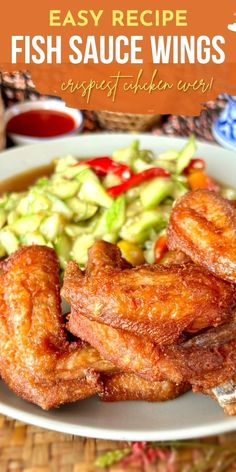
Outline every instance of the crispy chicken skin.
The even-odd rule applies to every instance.
[[[175,342],[183,331],[193,333],[211,326],[216,326],[228,321],[235,305],[235,290],[232,285],[209,274],[206,270],[191,263],[175,264],[166,266],[154,265],[145,265],[134,268],[124,269],[116,262],[122,259],[118,247],[103,241],[96,241],[89,252],[88,266],[84,274],[75,262],[70,262],[66,268],[62,293],[65,299],[82,315],[96,321],[140,335],[150,339],[160,346],[168,345]]]
[[[74,401],[84,398],[98,392],[101,386],[97,372],[102,370],[109,371],[113,368],[109,363],[103,360],[95,349],[79,341],[71,343],[68,342],[61,313],[60,302],[59,265],[55,252],[48,247],[33,246],[21,248],[0,265],[0,372],[1,376],[13,391],[25,399],[37,404],[45,409],[58,406],[63,403]]]
[[[98,396],[104,401],[109,402],[131,400],[140,400],[152,402],[157,402],[171,400],[186,392],[190,388],[188,384],[184,383],[177,385],[170,381],[152,382],[143,379],[136,375],[124,373],[119,373],[111,375],[102,375],[102,381],[103,387]]]
[[[115,365],[122,371],[127,372],[135,373],[149,380],[156,380],[161,378],[160,370],[158,365],[160,356],[157,348],[154,343],[145,337],[138,336],[132,333],[93,321],[72,309],[67,326],[67,329],[74,335],[86,341],[97,349],[101,356]]]
[[[159,367],[163,376],[177,383],[187,381],[192,385],[193,391],[205,393],[206,390],[228,381],[235,374],[236,358],[236,324],[233,322],[216,328],[212,328],[203,333],[196,334],[193,338],[179,344],[170,346],[164,350],[159,362]]]
[[[192,338],[161,349],[149,340],[143,337],[93,321],[74,311],[73,310],[69,318],[68,329],[75,335],[80,337],[93,345],[103,357],[114,364],[124,373],[134,373],[149,381],[162,381],[169,380],[176,384],[190,383],[195,391],[204,391],[228,380],[235,373],[236,357],[236,326],[233,322],[228,325],[212,328],[205,333],[197,334]]]
[[[221,197],[218,193],[207,190],[197,190],[188,193],[178,200],[171,213],[168,229],[168,245],[171,250],[178,250],[182,251],[186,254],[196,263],[204,267],[217,276],[231,282],[236,282],[236,209],[231,202]]]

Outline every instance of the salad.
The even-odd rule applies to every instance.
[[[220,191],[226,198],[236,199],[236,191],[232,189],[222,188],[205,173],[205,161],[201,158],[193,158],[196,151],[195,139],[192,135],[181,151],[169,150],[156,156],[150,150],[140,149],[139,141],[135,140],[132,144],[125,148],[115,150],[111,156],[97,157],[80,162],[75,157],[69,156],[55,160],[55,170],[51,176],[39,178],[27,191],[5,193],[0,198],[0,257],[2,258],[14,252],[21,245],[30,245],[34,244],[50,246],[57,251],[62,271],[69,260],[76,260],[82,268],[86,264],[88,250],[96,239],[100,239],[117,244],[125,258],[134,265],[159,262],[167,256],[166,229],[171,209],[176,199],[190,190],[205,188]]]

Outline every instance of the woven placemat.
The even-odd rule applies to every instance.
[[[105,467],[97,467],[94,462],[102,457],[108,465],[110,457],[117,455],[124,447],[128,448],[132,445],[114,441],[110,441],[81,438],[70,435],[53,432],[19,422],[0,415],[0,472],[97,472],[101,471],[116,472],[124,471],[129,472],[197,472],[201,471],[208,472],[213,471],[225,472],[236,471],[236,433],[223,435],[192,442],[175,442],[167,455],[165,447],[157,447],[158,454],[154,461],[145,459],[140,461],[140,455],[136,452],[142,450],[146,443],[136,443],[132,444],[133,451],[128,462],[115,464]]]

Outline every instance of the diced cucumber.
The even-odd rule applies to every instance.
[[[127,203],[133,202],[134,201],[139,197],[140,193],[140,186],[136,187],[134,187],[130,189],[126,192],[126,199]]]
[[[18,249],[19,245],[19,241],[18,240],[12,231],[7,227],[6,227],[1,230],[0,231],[0,243],[3,247],[8,255],[12,254],[14,252]]]
[[[0,244],[0,259],[6,256],[6,254],[7,254],[5,249],[1,243]]]
[[[4,207],[6,211],[10,211],[15,210],[21,200],[25,195],[26,194],[21,192],[17,193],[13,192],[15,193],[10,193]]]
[[[86,201],[86,202],[95,204],[105,208],[109,208],[112,204],[113,200],[108,194],[102,185],[99,181],[88,180],[83,183],[78,196],[82,200]]]
[[[143,207],[142,206],[141,201],[139,198],[133,201],[134,202],[129,203],[126,210],[126,214],[127,218],[133,217],[138,214],[142,211],[143,211]]]
[[[54,180],[49,188],[50,188],[50,192],[52,193],[63,200],[65,200],[71,198],[75,196],[79,190],[80,185],[78,181],[74,180],[69,181],[60,179],[61,180]]]
[[[176,164],[176,172],[177,174],[181,174],[183,170],[187,167],[191,160],[196,150],[196,141],[194,135],[192,135],[189,139],[187,143],[179,153]]]
[[[78,184],[83,184],[84,182],[91,181],[100,182],[97,176],[93,170],[88,167],[84,167],[78,166],[78,171],[76,176],[76,180],[80,183]]]
[[[87,263],[88,255],[88,249],[91,247],[95,240],[94,236],[90,234],[86,234],[79,236],[74,243],[72,248],[71,255],[73,260],[74,260],[79,264],[83,266]]]
[[[17,206],[17,212],[21,215],[23,216],[29,214],[29,213],[34,214],[40,212],[46,211],[50,209],[51,203],[49,199],[41,191],[34,188],[32,188],[28,194],[28,195],[21,199],[18,205]]]
[[[54,195],[49,192],[47,192],[46,195],[47,197],[50,201],[52,205],[51,207],[51,211],[53,212],[62,214],[66,218],[69,220],[72,218],[73,214],[73,213],[66,203],[64,202],[55,195]]]
[[[66,266],[69,260],[70,260],[72,245],[71,239],[65,234],[64,233],[57,237],[54,245],[59,259],[60,263],[62,269],[65,269]]]
[[[10,226],[19,219],[19,215],[16,210],[12,210],[11,213],[10,211],[7,217],[7,224]]]
[[[103,185],[105,188],[106,189],[113,186],[119,185],[121,182],[121,181],[120,177],[114,174],[110,173],[108,173],[103,179]]]
[[[44,246],[48,244],[47,243],[43,236],[38,232],[40,231],[37,231],[33,232],[28,232],[20,237],[20,239],[21,243],[28,246],[33,245],[40,245]]]
[[[6,204],[8,200],[9,195],[6,193],[0,196],[0,208],[5,208]]]
[[[95,225],[92,232],[93,232],[94,237],[97,239],[102,239],[104,235],[108,233],[107,222],[107,210],[102,210],[96,215],[95,220]]]
[[[130,145],[123,148],[118,149],[113,152],[112,157],[114,160],[131,166],[134,161],[139,157],[139,142],[138,140],[134,140]]]
[[[150,243],[147,248],[147,249],[144,250],[144,256],[147,263],[152,264],[153,264],[155,260],[154,255],[154,242],[152,241],[150,241]]]
[[[67,224],[64,229],[65,233],[71,238],[74,239],[78,236],[82,234],[84,234],[88,232],[88,225],[81,223],[83,224]]]
[[[58,174],[60,173],[61,174],[69,168],[75,166],[78,162],[78,160],[74,157],[70,155],[67,156],[62,158],[59,158],[54,160],[55,166],[55,173]]]
[[[155,167],[160,167],[174,174],[176,166],[175,163],[162,159],[164,160],[159,159],[155,159],[150,163],[148,163],[144,161],[141,159],[136,159],[133,164],[133,170],[138,173],[138,172],[142,172],[145,170]]]
[[[172,161],[177,159],[179,154],[179,152],[175,150],[167,150],[169,151],[165,151],[159,154],[158,159],[163,160]]]
[[[86,220],[92,217],[97,211],[98,207],[89,203],[85,202],[81,200],[77,197],[74,197],[67,200],[66,199],[66,203],[73,213],[73,219],[75,222],[80,221]]]
[[[7,220],[7,212],[2,208],[0,208],[0,229],[6,224]]]
[[[185,184],[178,180],[175,180],[174,191],[172,195],[174,199],[180,198],[182,196],[188,192],[189,190],[186,186]]]
[[[116,232],[112,232],[114,233],[109,233],[105,234],[102,238],[104,241],[109,242],[114,244],[117,243],[117,242],[119,238],[119,234]]]
[[[43,218],[43,214],[38,214],[37,216],[36,214],[34,215],[23,216],[13,223],[11,226],[12,231],[18,235],[24,235],[25,233],[32,232],[36,231],[39,227],[41,223]]]
[[[110,207],[107,212],[106,217],[107,228],[109,233],[118,232],[121,228],[125,222],[126,214],[126,207],[125,196],[121,195],[115,199]]]
[[[158,159],[154,161],[154,166],[160,167],[168,171],[172,174],[174,174],[176,171],[176,164],[177,163],[166,160],[164,160]]]
[[[65,221],[62,215],[61,215],[57,213],[53,213],[53,214],[45,218],[42,222],[39,229],[40,231],[47,241],[54,241],[58,235],[62,233],[63,231]]]
[[[156,229],[160,229],[164,227],[166,223],[162,216],[160,212],[149,210],[151,211],[145,211],[141,214],[132,219],[126,221],[125,225],[122,228],[120,232],[120,238],[136,243],[143,243],[148,236],[148,231],[152,228]]]
[[[42,177],[38,179],[34,185],[34,187],[37,187],[35,188],[39,187],[40,189],[47,186],[49,183],[50,185],[50,179],[47,177]]]
[[[174,184],[171,179],[157,177],[157,178],[151,180],[143,184],[142,185],[140,193],[140,198],[143,206],[146,210],[152,209],[159,205],[164,199],[172,194],[174,190]]]
[[[134,172],[143,172],[143,171],[154,167],[154,164],[145,162],[145,161],[139,158],[133,162],[133,168]]]

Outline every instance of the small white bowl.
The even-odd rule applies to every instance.
[[[25,145],[48,141],[52,139],[59,138],[64,138],[68,136],[72,136],[78,134],[82,130],[83,126],[83,115],[81,111],[77,109],[67,107],[65,102],[61,101],[57,99],[43,99],[35,101],[25,101],[19,104],[15,104],[6,110],[4,117],[5,127],[12,117],[31,110],[40,109],[58,111],[65,113],[72,117],[75,122],[75,126],[73,130],[69,132],[55,136],[49,137],[36,137],[30,136],[7,132],[7,134],[15,144],[20,145]]]

